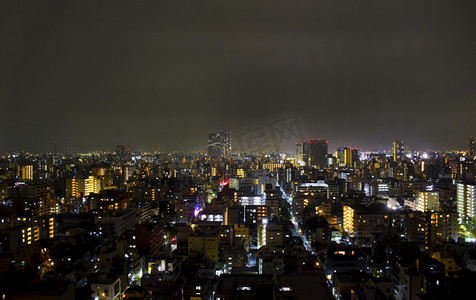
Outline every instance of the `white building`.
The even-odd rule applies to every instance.
[[[457,191],[457,210],[460,218],[466,220],[469,218],[476,218],[476,185],[472,184],[456,183]]]
[[[422,192],[419,192],[416,205],[416,210],[424,212],[427,211],[438,211],[439,209],[439,192],[433,192],[426,191]]]

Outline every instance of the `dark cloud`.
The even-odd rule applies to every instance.
[[[474,1],[279,1],[73,1],[42,1],[20,2],[12,1],[1,4],[2,71],[0,75],[1,110],[0,151],[46,151],[57,140],[61,151],[76,150],[112,149],[117,143],[141,150],[175,150],[192,151],[204,149],[208,133],[225,128],[241,133],[255,126],[262,126],[296,112],[306,137],[328,138],[331,146],[350,145],[367,148],[388,147],[394,137],[398,137],[414,148],[465,148],[469,135],[475,135],[476,57],[476,25]]]

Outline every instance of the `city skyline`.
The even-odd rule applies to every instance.
[[[473,116],[476,92],[474,85],[476,77],[474,2],[468,1],[461,5],[429,1],[389,3],[365,2],[349,5],[332,2],[303,1],[297,4],[241,2],[237,5],[213,1],[191,3],[151,2],[141,6],[119,1],[112,5],[83,0],[81,4],[59,1],[28,1],[3,3],[1,33],[4,50],[0,56],[2,66],[0,96],[2,107],[0,111],[0,152],[25,151],[46,152],[56,140],[61,151],[87,151],[111,148],[120,143],[142,151],[177,151],[190,152],[206,149],[206,135],[225,127],[237,135],[294,114],[298,117],[304,139],[319,138],[329,140],[333,147],[348,145],[369,149],[385,147],[398,137],[413,148],[444,149],[467,149],[467,137],[475,134],[476,120]]]
[[[451,148],[447,149],[433,149],[426,147],[419,148],[406,144],[404,140],[394,139],[388,144],[381,145],[373,148],[366,148],[361,146],[346,144],[340,144],[332,143],[332,141],[325,140],[329,146],[327,153],[331,154],[342,149],[352,149],[367,153],[381,153],[394,154],[394,142],[398,141],[403,144],[403,152],[409,153],[414,152],[447,152],[449,151],[464,152],[471,156],[472,147],[471,140],[476,139],[473,137],[469,137],[466,146],[460,149]],[[0,154],[17,153],[49,153],[53,154],[70,153],[104,152],[115,153],[118,146],[125,147],[121,145],[110,145],[105,148],[96,148],[83,151],[77,151],[73,149],[68,149],[68,150],[59,148],[57,140],[53,144],[44,151],[39,151],[17,150],[0,152]],[[211,132],[208,136],[208,144],[206,136],[203,148],[195,151],[182,151],[179,149],[168,151],[161,151],[158,146],[151,150],[136,149],[127,145],[129,151],[140,153],[200,153],[204,154],[208,152],[209,156],[216,156],[215,154],[210,155],[210,135],[215,134]],[[257,151],[252,151],[248,149],[238,146],[238,150],[232,146],[228,154],[241,153],[296,153],[296,148],[280,149],[274,149],[270,148]],[[320,138],[311,138],[294,143],[295,147],[303,143],[318,139]]]
[[[295,145],[296,153],[232,153],[232,145],[241,144],[251,151],[260,143],[279,148],[292,136],[299,138],[302,133],[296,118],[283,118],[264,128],[257,128],[235,136],[225,128],[208,134],[208,153],[140,153],[126,145],[118,145],[110,152],[74,153],[26,153],[0,154],[0,293],[4,299],[49,297],[74,300],[155,299],[219,300],[228,299],[308,299],[312,296],[327,300],[352,298],[373,299],[407,299],[464,298],[468,287],[476,278],[476,269],[472,253],[476,253],[476,145],[475,138],[468,138],[468,152],[410,152],[404,140],[395,139],[387,153],[365,153],[354,147],[340,146],[334,154],[328,147],[328,141],[321,138],[305,140]],[[406,285],[418,286],[407,290]]]

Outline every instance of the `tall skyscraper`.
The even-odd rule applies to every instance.
[[[469,140],[470,141],[469,146],[469,155],[470,159],[476,159],[476,137],[470,137]]]
[[[358,168],[360,164],[360,161],[358,152],[359,148],[343,147],[338,147],[336,151],[336,154],[337,166],[341,167],[354,168]]]
[[[231,154],[232,146],[231,135],[231,131],[223,130],[218,133],[210,133],[208,136],[208,155],[212,157],[229,157]]]
[[[25,180],[33,180],[33,165],[23,165],[25,166],[21,166],[20,171],[20,179]]]
[[[219,132],[222,135],[223,139],[223,155],[224,157],[228,157],[231,155],[232,151],[232,140],[231,131],[225,130],[223,130]]]
[[[404,156],[404,146],[403,142],[398,140],[399,139],[395,139],[393,143],[393,158],[395,162],[398,162],[402,160]]]
[[[303,150],[302,143],[296,143],[295,154],[295,159],[296,163],[302,164],[303,162]]]
[[[116,148],[116,155],[115,160],[120,163],[124,163],[130,160],[132,156],[132,152],[131,152],[130,148],[127,148],[123,145],[117,145]]]
[[[327,167],[327,160],[326,156],[328,153],[328,142],[324,140],[319,139],[315,140],[304,141],[302,144],[296,144],[296,156],[302,158],[302,162],[307,166],[315,166],[319,168],[323,168]]]
[[[210,133],[208,136],[208,155],[212,157],[216,157],[220,156],[221,152],[221,137],[219,133]]]
[[[457,201],[457,211],[459,216],[464,222],[470,220],[474,220],[476,217],[476,185],[472,184],[460,183],[456,183]]]

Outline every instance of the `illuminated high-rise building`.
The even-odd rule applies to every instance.
[[[25,166],[21,166],[20,171],[20,179],[25,180],[33,180],[33,165],[23,165]]]
[[[232,135],[231,131],[223,130],[219,133],[223,136],[223,156],[227,157],[231,155],[232,151]]]
[[[428,230],[428,236],[430,243],[434,243],[438,240],[443,241],[448,241],[451,239],[456,241],[458,238],[459,227],[458,220],[458,212],[430,212],[426,214],[429,227]]]
[[[464,222],[476,218],[476,184],[456,183],[457,199],[457,211],[459,216]]]
[[[359,153],[359,149],[357,148],[350,148],[350,156],[351,160],[349,165],[353,168],[359,168],[361,167]],[[347,165],[347,162],[346,163]]]
[[[214,157],[230,157],[232,149],[231,131],[223,130],[218,133],[213,133],[209,134],[208,139],[208,152],[209,156]]]
[[[101,189],[101,179],[100,179],[92,175],[85,179],[84,188],[84,192],[85,196],[87,196],[93,193],[99,193]]]
[[[476,159],[476,137],[470,137],[469,140],[470,141],[469,146],[469,155],[470,159]]]
[[[23,246],[32,244],[32,242],[35,242],[39,240],[39,234],[40,236],[39,230],[39,226],[35,225],[26,225],[21,227],[21,245]]]
[[[419,192],[417,200],[416,209],[416,210],[424,212],[427,211],[439,211],[439,192],[423,191],[423,192]]]
[[[41,216],[35,220],[38,225],[39,229],[39,238],[42,239],[51,239],[55,238],[57,231],[57,225],[54,217],[52,216]]]
[[[80,180],[76,178],[72,178],[70,179],[66,179],[66,197],[69,198],[79,198],[80,196]]]
[[[359,160],[358,148],[342,147],[338,147],[336,151],[336,154],[337,166],[341,167],[354,168],[358,168],[359,166],[360,158]]]
[[[314,166],[319,168],[323,168],[327,167],[327,160],[326,156],[328,153],[328,143],[326,140],[319,139],[315,140],[310,140],[302,142],[302,160],[306,166]]]
[[[395,139],[393,143],[393,158],[395,162],[398,162],[402,160],[404,156],[404,146],[403,142],[398,140],[399,139]]]
[[[389,222],[389,218],[387,214],[375,211],[365,206],[361,205],[344,205],[343,210],[343,226],[344,230],[350,234],[350,236],[358,238],[370,238],[374,229],[377,227],[382,226],[388,226]]]
[[[335,154],[336,160],[336,165],[339,167],[344,167],[345,165],[345,147],[338,147],[336,150]]]
[[[295,159],[296,163],[301,164],[304,162],[303,157],[303,144],[301,143],[296,143],[295,154]]]
[[[101,188],[102,183],[100,178],[95,176],[91,175],[86,178],[74,178],[66,179],[66,198],[77,198],[81,196],[87,196],[93,193],[96,194],[100,192],[102,187]]]

